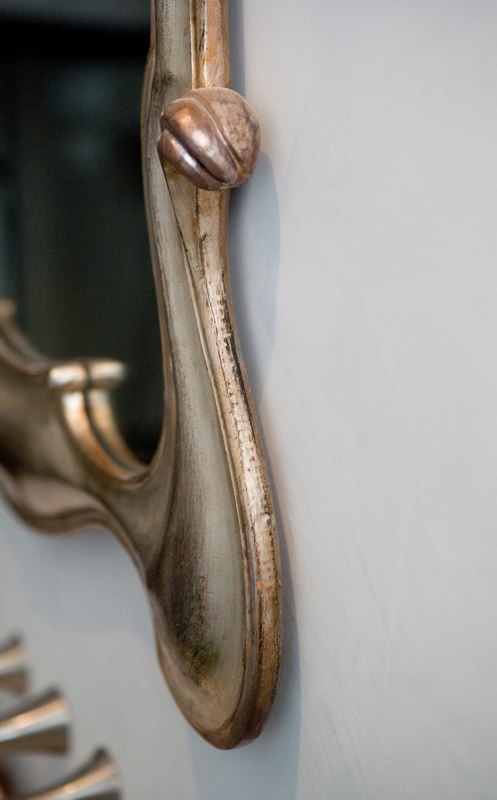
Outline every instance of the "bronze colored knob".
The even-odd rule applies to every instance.
[[[197,187],[209,190],[219,190],[238,186],[248,180],[254,169],[260,146],[260,127],[254,111],[244,98],[236,92],[227,88],[203,88],[190,91],[185,97],[171,102],[160,117],[161,133],[157,145],[158,152],[163,168],[171,163]]]

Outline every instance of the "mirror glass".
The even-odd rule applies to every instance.
[[[43,354],[59,360],[92,357],[119,359],[128,366],[128,378],[112,395],[122,436],[142,461],[150,461],[161,430],[163,384],[159,327],[146,226],[141,173],[139,128],[140,100],[148,42],[149,1],[121,2],[100,3],[63,0],[16,0],[17,5],[0,0],[0,292],[16,300],[18,324],[34,346]]]

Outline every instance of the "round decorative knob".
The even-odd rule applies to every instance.
[[[161,132],[157,145],[158,153],[163,167],[171,163],[197,187],[209,190],[219,190],[238,186],[248,180],[254,169],[260,146],[260,127],[254,111],[244,98],[236,92],[227,88],[203,88],[190,91],[185,97],[171,102],[160,117]]]

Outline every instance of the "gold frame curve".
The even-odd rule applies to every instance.
[[[226,0],[152,0],[151,44],[146,71],[142,109],[142,157],[148,224],[161,331],[165,388],[163,430],[153,461],[145,466],[126,447],[114,421],[109,391],[123,379],[123,366],[103,359],[56,363],[40,356],[16,327],[14,306],[8,299],[0,301],[0,483],[6,497],[23,518],[39,530],[58,533],[99,523],[113,532],[132,556],[149,594],[161,667],[180,709],[197,731],[216,747],[227,748],[258,735],[270,709],[275,692],[281,655],[281,610],[278,541],[269,481],[236,334],[230,294],[227,258],[228,192],[199,190],[173,168],[161,170],[156,148],[162,109],[194,88],[230,86],[230,69]]]

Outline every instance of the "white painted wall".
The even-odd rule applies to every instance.
[[[128,800],[491,800],[497,784],[497,160],[497,5],[489,0],[250,0],[232,8],[236,84],[259,111],[264,130],[263,153],[255,178],[233,201],[233,279],[244,349],[264,430],[281,514],[285,592],[286,652],[280,689],[266,730],[257,742],[233,752],[217,752],[190,731],[164,688],[155,661],[150,621],[140,585],[127,558],[107,534],[97,532],[78,538],[45,539],[31,534],[4,512],[0,535],[0,636],[20,629],[30,645],[35,688],[57,682],[73,701],[75,721],[74,753],[69,759],[16,761],[27,782],[48,778],[83,759],[94,745],[105,742],[120,761]]]

